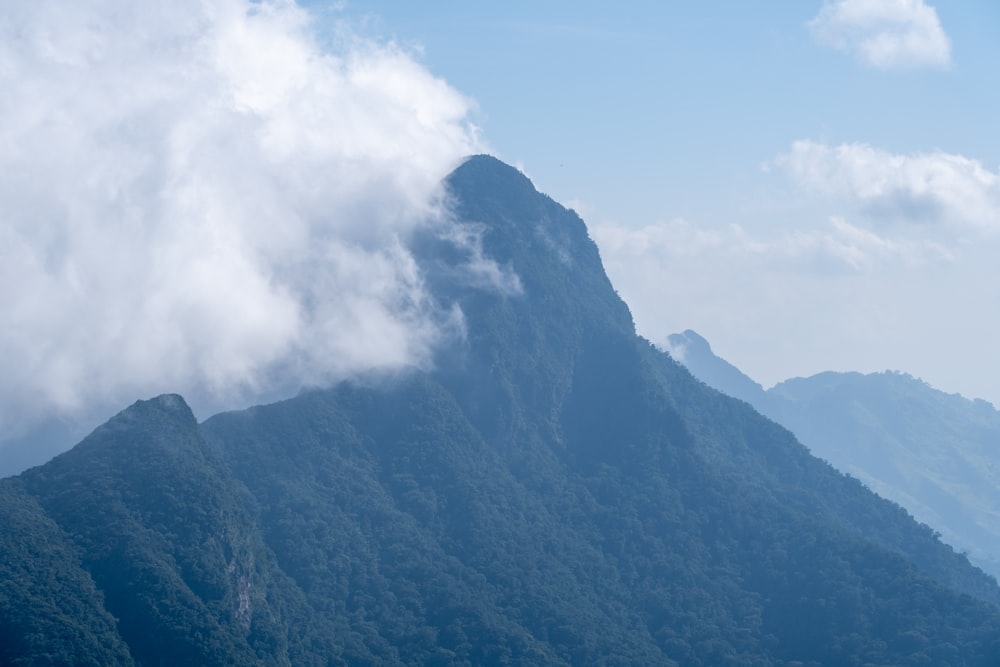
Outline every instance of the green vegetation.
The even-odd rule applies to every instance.
[[[523,291],[516,295],[463,279],[476,252],[433,236],[414,240],[428,279],[442,303],[462,306],[468,335],[440,358],[436,370],[345,384],[196,424],[180,397],[167,396],[133,405],[64,456],[0,485],[3,520],[12,526],[0,539],[5,574],[17,583],[0,589],[0,627],[7,664],[57,664],[71,650],[97,664],[478,665],[994,665],[1000,655],[1000,589],[903,512],[810,455],[790,434],[742,404],[710,390],[634,334],[627,310],[609,284],[581,220],[534,190],[526,178],[491,158],[476,157],[450,178],[458,219],[479,225],[483,253],[518,274]]]
[[[900,504],[916,518],[940,532],[944,541],[969,554],[970,560],[996,578],[1000,573],[1000,468],[1000,413],[989,403],[942,392],[907,374],[890,372],[868,374],[827,372],[782,382],[767,391],[724,360],[714,355],[708,343],[693,331],[670,335],[670,344],[695,376],[718,390],[749,402],[755,409],[788,427],[814,454],[856,478],[882,496]]]

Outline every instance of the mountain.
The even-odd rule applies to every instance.
[[[667,338],[666,348],[672,356],[686,367],[698,379],[710,386],[730,396],[747,402],[766,415],[771,413],[769,396],[763,387],[730,363],[713,352],[708,341],[693,330],[688,329],[678,334],[670,334]]]
[[[458,228],[428,230],[411,241],[426,282],[441,306],[461,309],[466,334],[442,351],[433,370],[374,375],[197,423],[181,397],[169,395],[135,403],[62,456],[0,483],[0,664],[586,665],[995,665],[1000,657],[1000,587],[898,508],[811,455],[790,433],[740,402],[709,388],[635,332],[629,312],[612,287],[581,218],[538,192],[521,173],[486,155],[461,165],[447,180]]]
[[[889,372],[868,374],[827,372],[782,382],[767,391],[711,351],[707,342],[691,330],[668,337],[668,349],[706,384],[753,405],[756,409],[789,428],[817,456],[857,478],[879,494],[903,506],[919,520],[939,531],[946,542],[968,553],[972,561],[995,577],[1000,577],[1000,451],[1000,413],[989,403],[939,391],[908,374]]]

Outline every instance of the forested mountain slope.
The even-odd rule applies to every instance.
[[[426,280],[441,305],[461,308],[466,335],[441,353],[433,370],[367,378],[248,410],[218,415],[199,426],[176,395],[137,403],[61,457],[0,484],[4,584],[0,591],[1,658],[9,664],[51,664],[74,650],[83,664],[505,665],[796,665],[801,664],[994,665],[1000,655],[1000,589],[899,509],[814,457],[787,432],[745,405],[708,388],[634,332],[630,315],[608,281],[582,220],[535,190],[524,176],[490,156],[467,160],[448,180],[461,233],[429,230],[412,243]]]
[[[995,577],[1000,577],[1000,413],[989,403],[939,391],[919,379],[897,371],[870,374],[825,372],[810,377],[789,379],[767,390],[713,353],[707,341],[691,330],[669,336],[668,345],[697,377],[714,388],[746,401],[764,414],[788,427],[814,454],[855,477],[881,495],[900,504],[920,520],[941,533],[945,541],[968,553],[973,562]]]

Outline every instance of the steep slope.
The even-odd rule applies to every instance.
[[[730,396],[745,401],[764,414],[770,415],[768,394],[762,386],[724,359],[714,353],[708,341],[697,333],[689,329],[681,333],[669,334],[665,347],[671,356],[687,368],[696,378],[710,386]]]
[[[138,664],[578,665],[996,664],[1000,654],[1000,590],[897,508],[813,457],[790,434],[741,403],[711,390],[635,334],[628,311],[605,277],[597,250],[579,217],[537,192],[524,175],[492,158],[481,155],[464,163],[448,180],[456,221],[414,238],[415,253],[439,305],[462,309],[466,335],[441,352],[434,370],[346,383],[252,410],[218,415],[198,427],[178,396],[138,403],[65,455],[6,483],[15,508],[44,520],[63,549],[51,567],[74,567],[73,595],[82,601],[87,643],[111,654],[125,646]],[[40,564],[0,610],[16,608],[29,589],[57,596]],[[0,616],[6,634],[20,636],[25,626]],[[17,654],[27,662],[44,663],[34,647]]]
[[[720,391],[746,401],[762,413],[788,427],[816,455],[858,479],[884,497],[895,502],[940,533],[946,542],[969,554],[970,560],[995,577],[1000,577],[1000,412],[988,403],[942,392],[907,374],[889,372],[869,374],[828,372],[783,382],[766,391],[726,361],[715,355],[706,341],[693,331],[669,335],[667,347],[697,378]]]
[[[70,664],[95,666],[132,664],[128,649],[118,634],[114,617],[105,609],[103,597],[89,574],[80,564],[80,556],[72,542],[46,514],[34,497],[26,493],[20,481],[7,479],[0,482],[0,623],[0,664]]]
[[[69,552],[58,561],[45,565],[44,575],[59,581],[79,582],[85,602],[102,605],[86,617],[74,612],[75,621],[88,629],[81,636],[96,635],[117,651],[113,660],[81,645],[74,645],[76,657],[65,664],[84,664],[81,648],[92,652],[94,664],[214,664],[223,660],[232,664],[293,664],[296,651],[288,649],[289,637],[295,635],[291,620],[305,621],[317,628],[325,626],[271,565],[273,558],[259,539],[244,491],[206,448],[193,415],[179,396],[165,396],[139,402],[118,415],[68,452],[5,483],[9,492],[21,489],[45,514],[35,520],[50,533],[43,554]],[[60,588],[35,593],[35,598],[65,608],[67,596]],[[37,611],[37,604],[18,590],[8,601]],[[34,559],[22,559],[23,566],[42,567]],[[42,626],[31,624],[37,634]],[[39,656],[26,650],[35,661]]]
[[[860,479],[879,494],[901,504],[917,518],[938,530],[947,542],[969,553],[971,559],[996,577],[1000,577],[1000,413],[989,404],[943,393],[908,375],[896,373],[824,373],[809,378],[788,380],[774,387],[769,393],[781,402],[781,417],[816,454]]]
[[[486,222],[482,236],[483,253],[520,276],[524,292],[516,297],[450,282],[450,293],[470,315],[467,364],[455,381],[448,373],[440,373],[474,418],[483,420],[464,383],[472,376],[478,390],[492,385],[490,406],[511,404],[511,431],[498,437],[498,447],[509,448],[525,442],[555,443],[573,456],[610,449],[616,462],[632,452],[647,457],[651,447],[621,445],[645,437],[647,427],[672,436],[675,443],[692,441],[712,467],[725,467],[728,474],[743,475],[752,470],[751,485],[765,480],[777,494],[793,488],[795,497],[781,496],[782,504],[795,503],[814,511],[821,507],[865,536],[902,553],[920,552],[917,561],[931,575],[959,589],[1000,603],[995,586],[913,523],[889,503],[875,503],[855,484],[813,459],[787,432],[709,391],[635,336],[630,314],[606,277],[596,248],[579,217],[537,192],[524,175],[486,156],[468,161],[448,181],[457,198],[456,215],[462,221]],[[542,419],[522,420],[516,414],[531,409]],[[433,256],[459,264],[464,260],[440,251]],[[517,395],[527,387],[539,387],[539,391]]]

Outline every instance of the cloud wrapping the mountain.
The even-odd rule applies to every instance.
[[[808,25],[817,42],[852,54],[864,64],[882,70],[948,66],[951,57],[950,40],[942,27],[936,10],[921,0],[836,0],[824,4],[818,15]]]
[[[432,307],[404,242],[407,233],[441,212],[440,180],[465,155],[480,148],[475,128],[467,121],[470,102],[397,47],[360,38],[343,25],[319,26],[308,12],[291,1],[190,0],[162,3],[105,0],[4,2],[0,28],[0,334],[0,427],[8,433],[50,413],[68,414],[161,391],[201,392],[216,396],[262,391],[287,382],[321,382],[364,370],[423,363],[455,318]]]
[[[985,234],[1000,232],[1000,171],[991,171],[976,160],[959,155],[940,152],[900,155],[858,143],[835,146],[804,140],[794,142],[790,151],[775,160],[775,164],[786,171],[797,182],[809,190],[842,198],[870,217],[877,220],[926,223]]]

